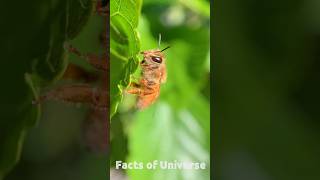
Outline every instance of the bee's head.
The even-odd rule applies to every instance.
[[[169,45],[168,47],[162,50],[150,50],[141,52],[141,55],[142,53],[144,57],[142,61],[141,60],[141,65],[157,65],[164,64],[165,59],[164,56],[163,51],[169,48]]]

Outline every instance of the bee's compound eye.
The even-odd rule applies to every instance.
[[[153,56],[151,57],[152,61],[159,63],[162,63],[162,58],[160,57]]]

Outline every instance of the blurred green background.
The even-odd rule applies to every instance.
[[[134,108],[136,100],[134,95],[124,94],[124,97],[111,121],[111,162],[112,172],[125,174],[131,180],[155,180],[170,179],[201,180],[209,179],[210,171],[210,105],[209,101],[210,95],[210,2],[203,0],[194,1],[164,0],[143,0],[139,23],[137,30],[140,38],[140,51],[158,48],[158,36],[162,35],[161,48],[171,45],[165,52],[168,77],[166,83],[161,86],[160,97],[153,105],[142,111],[138,111]],[[114,170],[116,160],[127,162],[151,162],[155,160],[195,162],[206,162],[207,170],[147,170],[131,170],[119,172]],[[132,76],[134,82],[140,77],[140,67]],[[119,68],[114,66],[111,61],[111,69]],[[128,8],[122,4],[121,8]],[[139,55],[139,62],[143,57]],[[121,13],[127,13],[124,9]]]
[[[86,150],[82,134],[82,123],[87,116],[88,107],[84,106],[77,107],[63,103],[49,101],[42,104],[41,108],[30,104],[38,93],[43,93],[51,88],[55,87],[62,83],[74,83],[58,81],[63,73],[69,61],[79,65],[91,72],[92,70],[88,64],[73,55],[68,55],[63,48],[63,42],[73,40],[69,42],[84,52],[102,52],[99,42],[99,36],[105,23],[102,18],[92,14],[93,5],[91,0],[36,0],[32,1],[8,1],[0,3],[0,13],[1,39],[0,48],[1,54],[0,61],[2,69],[0,77],[3,83],[0,90],[1,97],[0,112],[0,180],[7,174],[4,179],[8,180],[23,179],[37,180],[50,179],[107,179],[107,155],[98,155]]]
[[[213,24],[212,28],[213,44],[212,52],[213,56],[214,92],[213,104],[214,124],[213,135],[214,149],[213,153],[215,165],[213,171],[216,180],[299,180],[303,179],[310,180],[320,179],[320,146],[319,142],[320,118],[319,108],[320,96],[319,90],[320,86],[319,50],[320,46],[320,0],[270,0],[266,1],[246,0],[241,1],[235,0],[216,0],[213,5]]]

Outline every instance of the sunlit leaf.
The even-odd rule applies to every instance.
[[[124,1],[118,0],[110,0],[110,46],[111,44],[110,53],[110,66],[112,67],[110,70],[110,81],[111,113],[111,117],[116,111],[117,107],[119,103],[122,99],[123,89],[129,85],[130,81],[130,76],[136,71],[138,64],[138,60],[137,56],[140,50],[140,43],[137,30],[136,29],[138,25],[138,21],[140,14],[142,0],[128,0]]]

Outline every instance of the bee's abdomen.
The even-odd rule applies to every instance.
[[[158,97],[159,93],[156,91],[152,91],[154,92],[147,95],[141,96],[139,96],[137,104],[137,108],[139,109],[143,109],[154,103],[155,101]]]

